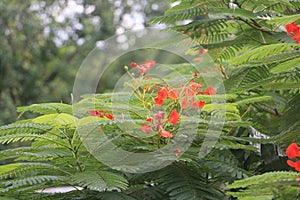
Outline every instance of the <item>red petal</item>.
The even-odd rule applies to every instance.
[[[151,68],[152,67],[156,64],[156,61],[155,60],[151,60],[149,63]]]
[[[137,66],[137,63],[136,62],[132,62],[130,63],[131,67],[133,67]]]
[[[90,110],[88,111],[90,115],[91,116],[99,116],[99,112],[96,110]]]
[[[297,28],[297,24],[296,26],[295,22],[293,22],[289,24],[286,24],[285,29],[286,27],[287,32],[294,32]]]
[[[141,128],[139,129],[142,131],[146,133],[147,134],[149,134],[151,130],[151,126],[147,124],[143,124]]]
[[[211,86],[209,86],[204,92],[204,94],[208,95],[212,95],[216,94],[216,90]]]
[[[160,137],[170,138],[174,137],[173,136],[170,132],[166,131],[163,129],[162,129],[160,133]]]
[[[291,167],[295,168],[297,171],[300,171],[300,161],[294,162],[290,160],[287,160],[287,164]]]
[[[291,161],[292,160],[287,160],[287,163],[289,166],[294,168],[295,166],[295,162]]]
[[[181,102],[181,105],[182,109],[186,109],[188,106],[188,97],[184,97]]]
[[[198,75],[198,73],[196,72],[194,72],[194,77],[197,77]]]
[[[295,24],[295,22],[293,22],[291,23],[286,25],[285,28],[286,26],[287,35],[294,39],[297,44],[300,43],[300,27]]]
[[[137,66],[139,74],[144,75],[146,74],[147,69],[144,67]]]
[[[161,106],[163,104],[163,100],[161,98],[157,97],[154,98],[154,99],[157,106]]]
[[[172,110],[172,111],[168,120],[166,121],[169,122],[170,122],[174,125],[176,125],[179,120],[179,115],[176,110]]]
[[[153,121],[153,118],[152,117],[148,117],[146,120],[146,121],[151,122]]]
[[[177,148],[173,151],[176,153],[180,153],[182,151],[178,148]]]
[[[102,118],[105,116],[104,113],[104,112],[105,111],[101,110],[100,109],[99,114],[98,116]]]
[[[191,105],[195,108],[199,108],[197,109],[202,108],[203,108],[205,104],[205,102],[203,101],[197,101],[199,102],[195,102]]]
[[[197,93],[197,92],[202,86],[202,85],[197,83],[194,81],[192,81],[189,86],[189,88],[193,93],[193,95]]]
[[[167,99],[168,91],[165,87],[161,87],[160,91],[158,91],[158,97],[163,100]]]
[[[287,154],[288,158],[292,159],[298,157],[300,157],[300,153],[297,143],[292,143],[287,147],[286,152],[286,156]]]
[[[115,119],[114,118],[114,116],[112,114],[108,113],[104,115],[106,116],[105,117],[111,120]]]
[[[165,113],[161,111],[158,111],[155,116],[156,120],[164,119]]]
[[[177,100],[179,97],[179,90],[177,88],[173,88],[169,90],[168,93],[169,98],[171,98],[173,100]]]

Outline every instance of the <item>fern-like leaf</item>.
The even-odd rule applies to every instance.
[[[61,113],[65,113],[72,114],[72,106],[68,104],[58,103],[42,103],[40,104],[35,104],[28,106],[19,107],[18,106],[17,111],[22,113],[30,111],[31,112],[41,114],[48,114]]]
[[[282,53],[284,52],[288,52],[300,46],[293,44],[289,44],[279,43],[277,44],[272,44],[259,47],[250,51],[246,52],[240,56],[237,57],[233,59],[229,62],[229,65],[233,66],[234,65],[239,65],[248,63],[248,62],[264,58],[268,56],[269,56]]]
[[[73,179],[74,183],[78,184],[83,187],[85,187],[91,190],[102,191],[109,191],[116,190],[120,191],[121,190],[125,190],[128,186],[127,180],[121,176],[115,173],[107,171],[88,171],[84,172],[75,174],[72,177],[72,181]]]

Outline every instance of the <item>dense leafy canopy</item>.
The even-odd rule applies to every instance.
[[[241,0],[216,0],[212,1],[196,0],[173,1],[173,6],[162,16],[152,18],[149,23],[165,24],[168,29],[179,32],[192,38],[198,44],[191,52],[208,53],[217,67],[212,73],[220,73],[226,89],[224,94],[209,85],[205,85],[200,73],[204,76],[209,72],[194,72],[187,63],[182,63],[168,66],[185,72],[191,80],[180,87],[172,87],[161,83],[154,79],[145,79],[147,67],[132,60],[131,66],[139,69],[140,74],[138,78],[134,77],[130,85],[135,89],[135,95],[123,93],[103,93],[95,95],[87,95],[75,105],[83,107],[91,102],[95,103],[95,109],[86,108],[81,116],[72,116],[72,105],[61,103],[42,103],[17,108],[22,115],[30,112],[36,115],[0,127],[0,144],[22,143],[20,147],[0,151],[0,160],[7,163],[0,166],[0,197],[11,199],[45,198],[50,199],[185,199],[215,200],[224,199],[299,199],[300,182],[296,180],[297,174],[286,162],[285,150],[288,146],[287,155],[292,159],[298,156],[299,150],[296,144],[300,139],[300,98],[299,45],[292,34],[296,34],[297,28],[293,24],[293,31],[287,33],[284,25],[293,23],[300,24],[299,10],[300,2],[295,0],[286,1],[282,0],[253,1]],[[196,135],[188,149],[182,153],[180,149],[175,149],[172,155],[161,158],[167,161],[172,157],[175,162],[154,172],[136,173],[132,170],[112,169],[95,159],[85,147],[79,130],[88,135],[94,128],[100,136],[104,130],[106,136],[117,146],[132,152],[145,153],[160,149],[173,141],[173,135],[179,135],[177,126],[185,120],[199,123]],[[27,30],[23,27],[24,37],[13,39],[10,31],[6,38],[9,45],[4,46],[11,49],[1,53],[0,61],[4,71],[10,64],[4,59],[13,60],[19,67],[14,68],[28,74],[34,68],[42,71],[39,65],[45,65],[44,59],[34,59],[43,51],[49,57],[46,63],[47,69],[67,70],[56,56],[64,58],[84,47],[66,43],[59,47],[55,43],[53,39],[30,40],[25,44],[36,50],[36,54],[23,52],[12,47],[22,44],[29,33],[34,34],[36,23],[32,23]],[[226,108],[226,120],[218,141],[211,152],[205,157],[199,157],[198,152],[209,124],[209,119],[219,115],[222,106]],[[70,185],[75,189],[68,193],[51,194],[40,192],[47,188]],[[30,89],[24,88],[21,93],[6,89],[8,96],[17,100],[24,98],[23,93],[34,102]],[[203,110],[200,116],[188,118],[181,111],[190,107]],[[119,113],[112,117],[111,110],[115,107],[124,109],[131,115],[131,120]],[[156,106],[166,106],[167,113],[157,112],[155,116],[149,116],[149,110]],[[221,102],[216,105],[209,101],[212,94],[217,98],[226,97],[226,104]],[[38,42],[48,42],[53,46],[54,54],[49,47],[41,51]],[[130,107],[124,107],[122,99],[131,96]],[[296,169],[300,170],[295,160],[290,160],[289,165]],[[27,19],[36,19],[34,14],[25,12]],[[112,105],[111,98],[117,99],[119,104]],[[194,130],[186,128],[184,134],[189,134]],[[19,28],[15,22],[8,27]],[[132,123],[138,124],[137,130],[133,129]],[[108,27],[104,25],[102,31],[109,31]],[[145,138],[143,136],[153,132],[156,133]],[[102,2],[96,8],[107,5]],[[27,59],[31,60],[27,69]],[[45,100],[49,98],[39,93]],[[120,122],[125,129],[118,127]],[[55,54],[56,50],[63,53]],[[30,83],[30,88],[36,86]],[[6,22],[4,17],[1,23]],[[76,37],[73,42],[79,41]]]

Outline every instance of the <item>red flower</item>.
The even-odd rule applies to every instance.
[[[216,90],[211,86],[209,86],[204,92],[204,94],[208,95],[212,95],[216,94]]]
[[[178,148],[177,148],[173,151],[176,153],[180,153],[182,151]]]
[[[296,24],[295,22],[291,22],[293,23],[288,24],[287,23],[285,27],[288,35],[292,32],[293,34],[293,32],[297,32],[299,29],[299,28]]]
[[[168,94],[168,90],[164,87],[160,87],[162,88],[158,91],[158,96],[154,98],[155,102],[157,106],[161,106],[162,105],[164,100],[167,99]]]
[[[174,125],[176,125],[179,120],[179,115],[176,110],[172,110],[171,114],[170,115],[168,120],[166,121],[169,122],[170,122]]]
[[[164,119],[165,113],[161,111],[158,111],[155,116],[156,120],[159,120]]]
[[[173,100],[177,100],[179,97],[179,90],[176,88],[172,88],[174,89],[170,89],[168,92],[169,99],[170,98]]]
[[[297,144],[295,143],[293,143],[289,145],[286,150],[286,154],[288,157],[288,158],[292,159],[298,157],[300,157],[300,152]]]
[[[174,136],[169,132],[163,129],[162,129],[160,133],[160,137],[171,138]]]
[[[104,117],[104,112],[105,111],[101,110],[100,109],[99,114],[98,116],[102,118]]]
[[[138,65],[136,62],[132,62],[130,63],[131,67],[134,67]]]
[[[148,69],[152,68],[156,63],[156,61],[152,60],[150,61],[144,61],[143,66],[144,67]]]
[[[179,157],[181,150],[178,148],[177,148],[174,150],[176,157]]]
[[[90,115],[91,116],[99,116],[99,112],[96,110],[90,110],[88,111]]]
[[[198,72],[194,72],[194,77],[197,77],[198,76]]]
[[[152,122],[153,120],[153,118],[151,117],[149,117],[145,120],[148,122]]]
[[[105,117],[112,120],[114,119],[113,115],[109,113],[105,114],[103,110],[97,111],[99,110],[91,110],[89,111],[88,111],[91,117],[92,116],[96,116],[101,118]]]
[[[192,107],[193,106],[195,108],[199,108],[197,109],[202,108],[203,108],[205,104],[205,102],[204,101],[200,101],[194,102],[194,98],[193,97],[190,103]]]
[[[111,120],[115,119],[114,118],[114,116],[112,114],[108,113],[104,115],[106,116],[105,117]]]
[[[163,100],[158,97],[155,97],[154,100],[157,106],[161,106],[163,104]]]
[[[287,164],[292,167],[294,168],[298,171],[300,171],[300,161],[294,162],[290,160],[287,160]]]
[[[300,27],[295,24],[297,23],[293,22],[289,24],[288,23],[285,27],[287,32],[287,35],[294,39],[297,44],[300,43]]]
[[[186,96],[182,99],[181,104],[182,109],[186,109],[188,106],[188,97]]]
[[[158,91],[158,97],[163,100],[167,99],[168,91],[165,87],[161,87],[160,91]]]
[[[191,96],[196,94],[198,90],[202,87],[202,85],[197,83],[194,81],[193,80],[190,84],[188,89],[187,90],[187,95]]]
[[[149,134],[151,130],[151,126],[147,124],[143,124],[141,128],[139,129],[142,131],[146,133],[147,134]]]
[[[193,80],[189,85],[189,87],[185,88],[184,92],[185,94],[185,96],[192,96],[196,94],[197,94],[197,90],[201,88],[202,86],[202,85],[195,82],[195,80]]]
[[[140,75],[145,75],[147,70],[153,67],[153,66],[157,63],[153,60],[149,61],[143,61],[145,62],[141,65],[138,65],[136,62],[132,62],[130,63],[131,67],[137,67],[138,71]]]
[[[141,75],[145,75],[146,74],[146,70],[148,70],[144,67],[141,67],[137,66],[139,74]]]

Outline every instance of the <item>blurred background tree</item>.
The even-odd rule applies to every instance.
[[[88,0],[54,0],[50,1],[32,0],[25,1],[11,0],[1,0],[0,5],[0,109],[0,125],[14,121],[18,115],[15,110],[16,106],[27,105],[35,103],[55,101],[58,102],[70,102],[70,95],[77,70],[84,59],[87,55],[95,46],[100,45],[103,40],[115,34],[121,34],[128,30],[135,30],[144,28],[148,19],[152,17],[161,15],[168,6],[168,2],[153,0],[100,0],[96,1]],[[102,83],[105,89],[106,83]]]

